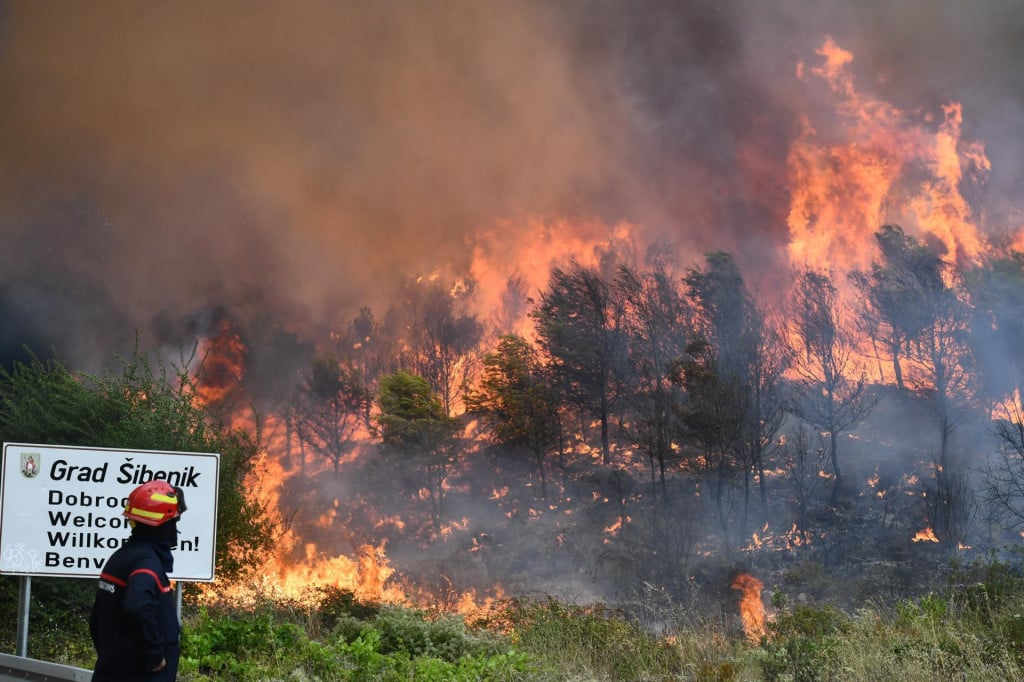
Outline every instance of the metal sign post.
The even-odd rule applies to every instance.
[[[16,653],[18,656],[27,657],[27,650],[30,606],[31,584],[31,576],[21,576],[19,583],[19,596],[16,644]]]

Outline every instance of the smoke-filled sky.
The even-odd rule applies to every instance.
[[[729,249],[749,272],[785,267],[788,201],[786,157],[803,117],[828,106],[818,100],[823,89],[797,77],[799,63],[815,63],[826,35],[853,54],[858,87],[900,108],[936,112],[950,100],[963,103],[964,137],[984,143],[993,171],[973,200],[985,204],[994,230],[1018,220],[1024,182],[1024,13],[1016,0],[828,0],[643,0],[470,0],[351,2],[336,0],[178,2],[9,0],[0,6],[0,348],[6,358],[24,342],[41,351],[52,345],[75,367],[94,364],[130,347],[135,335],[174,344],[202,331],[204,317],[223,309],[244,323],[259,318],[306,337],[342,324],[365,303],[381,311],[400,274],[467,271],[475,249],[494,249],[495,262],[524,240],[539,238],[536,221],[591,238],[625,221],[644,243],[667,237],[685,266],[711,248]]]

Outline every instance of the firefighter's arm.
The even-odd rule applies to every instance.
[[[129,577],[122,606],[125,613],[139,629],[142,637],[146,658],[146,670],[153,671],[163,668],[166,664],[164,658],[165,642],[158,618],[158,608],[163,590],[157,573],[149,569],[136,569]]]

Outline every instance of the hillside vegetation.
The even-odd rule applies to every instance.
[[[306,603],[263,601],[247,610],[225,605],[186,604],[180,681],[284,681],[582,681],[634,682],[680,680],[707,681],[847,681],[1024,680],[1024,579],[1009,562],[985,561],[953,569],[945,586],[917,599],[844,610],[829,604],[796,604],[778,590],[769,595],[770,618],[764,635],[752,642],[726,617],[677,607],[660,612],[662,629],[655,633],[648,617],[598,605],[570,605],[553,600],[509,600],[487,616],[470,620],[454,615],[361,602],[345,591],[315,590]],[[92,596],[81,581],[40,580],[31,625],[30,656],[87,667],[94,661],[84,625]],[[13,652],[16,582],[6,576],[0,582],[3,611],[0,648]]]

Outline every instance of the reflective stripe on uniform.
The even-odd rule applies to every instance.
[[[150,569],[142,568],[134,571],[128,575],[129,580],[134,576],[140,573],[152,576],[161,592],[166,593],[171,592],[173,588],[170,583],[166,586],[162,585],[159,577],[157,573]]]
[[[101,573],[100,579],[119,586],[121,587],[125,587],[127,583],[121,579],[107,573]]]

